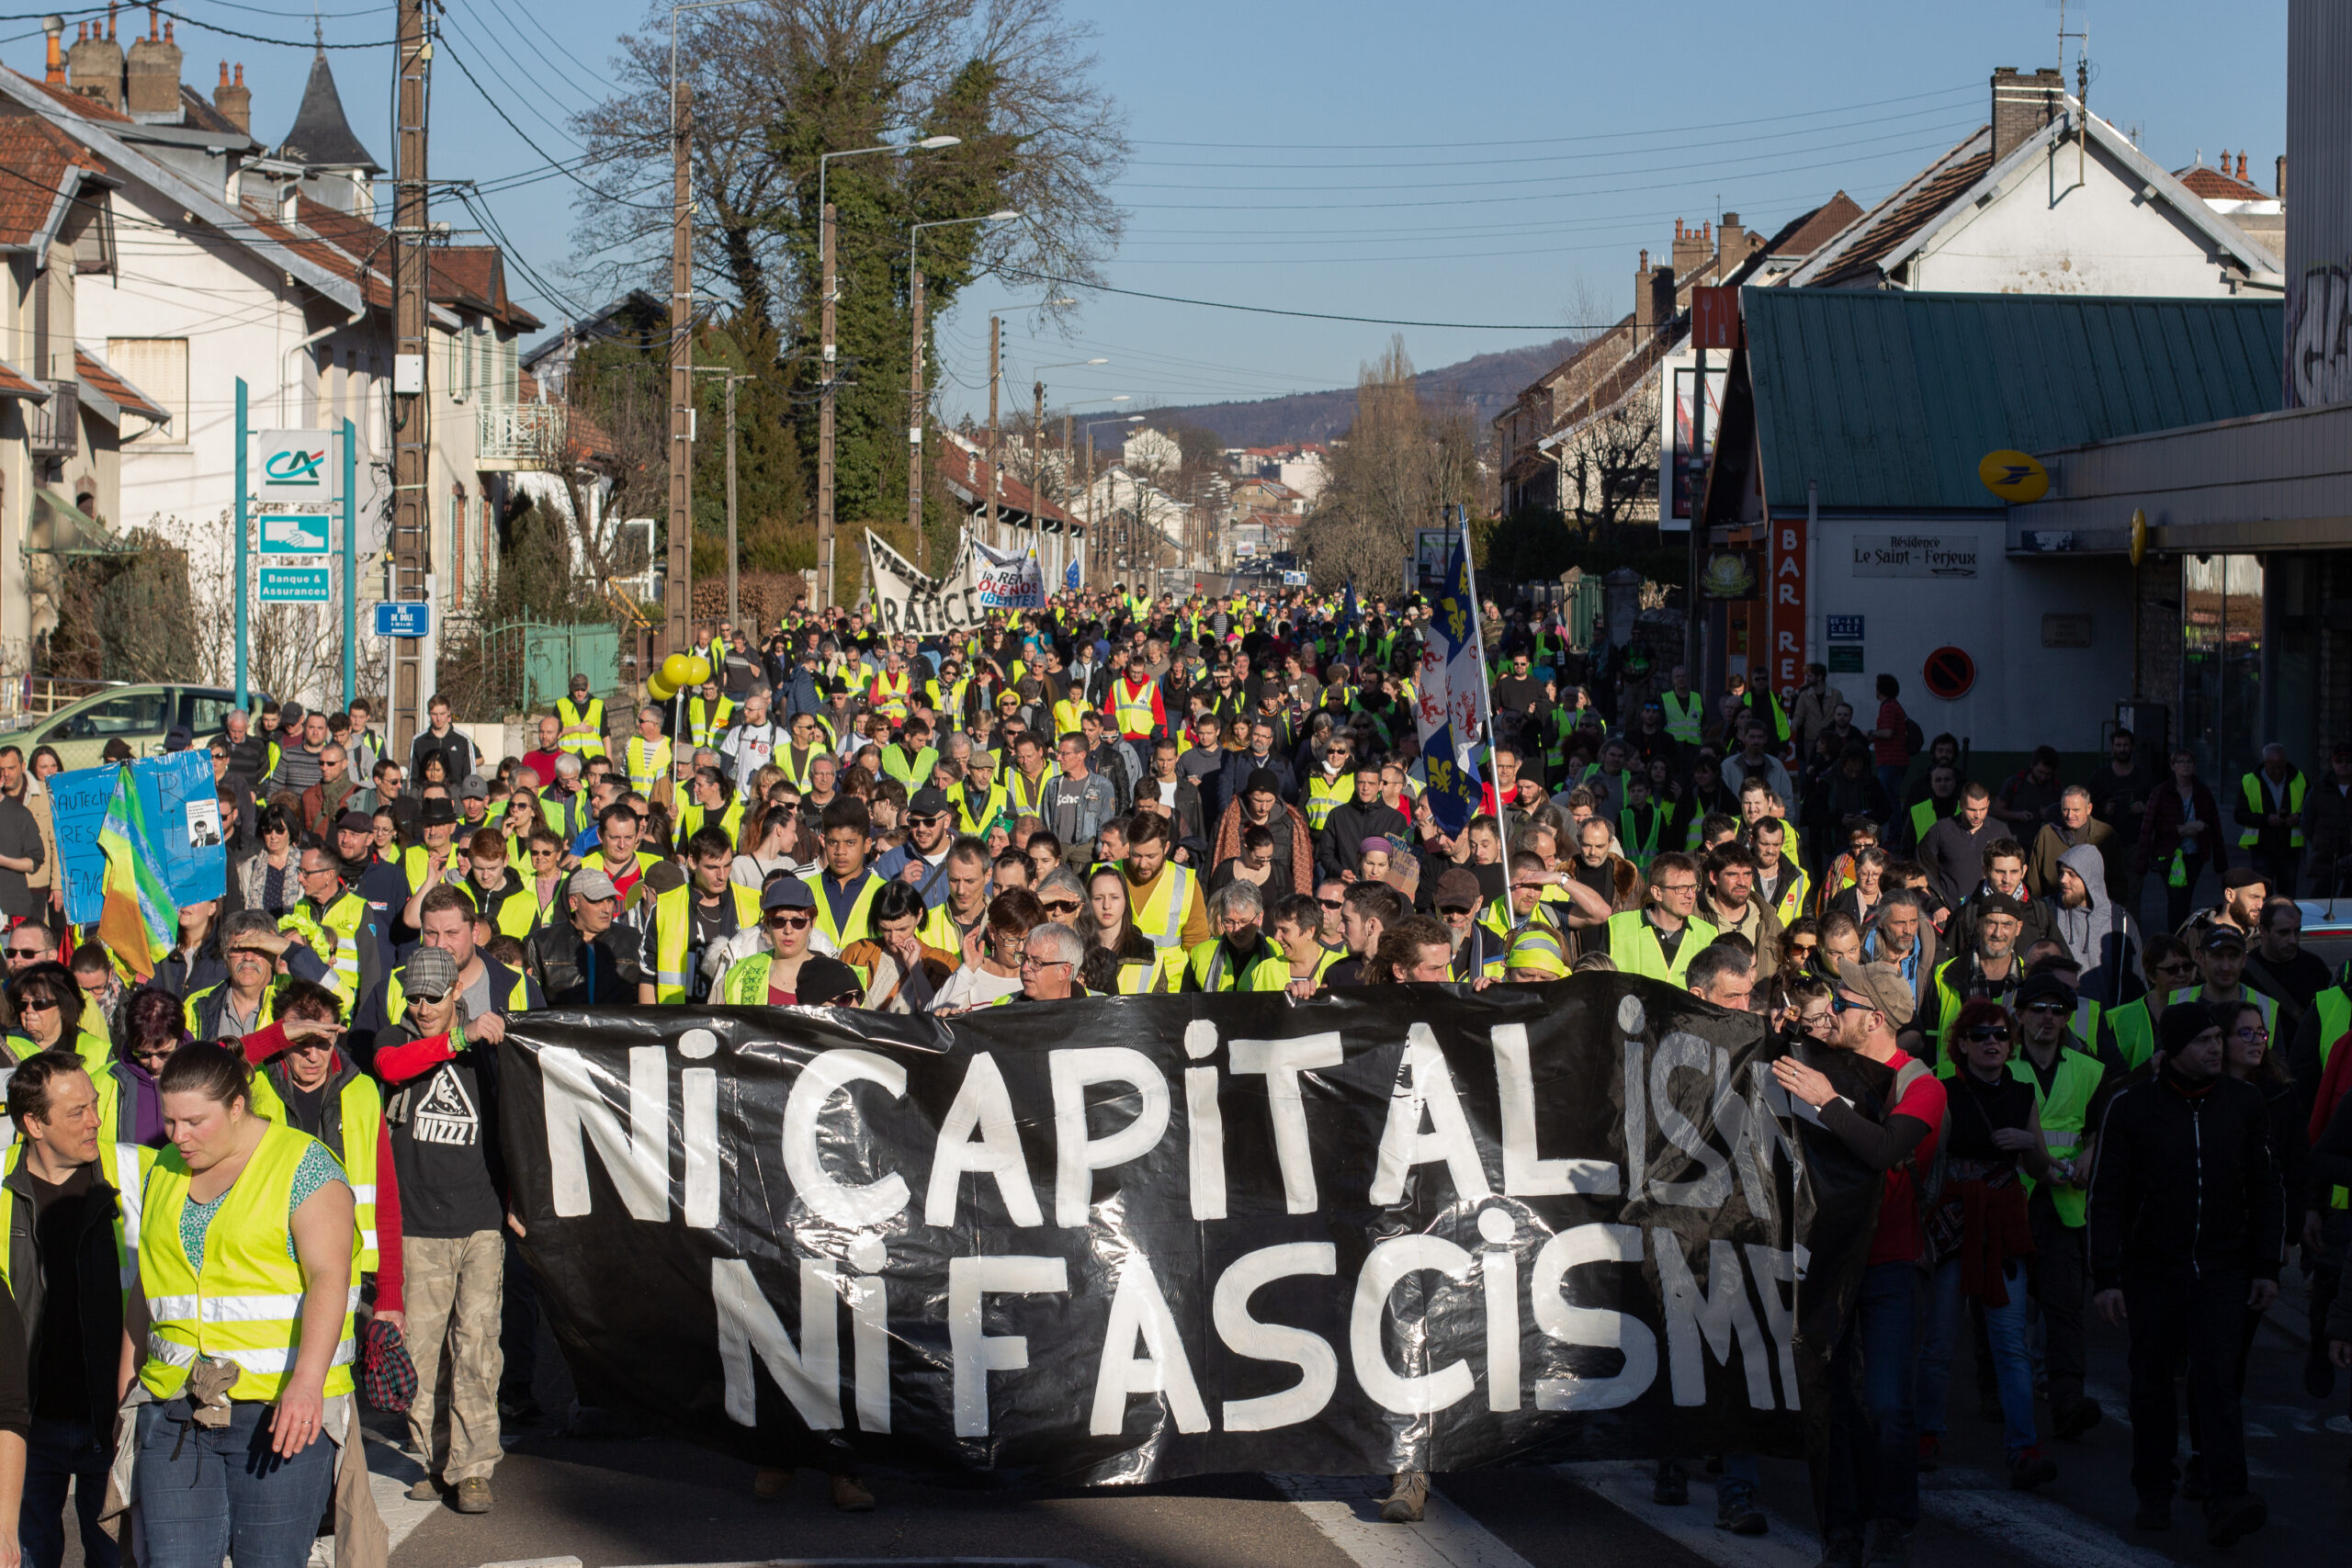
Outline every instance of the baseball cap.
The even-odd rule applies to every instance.
[[[488,782],[477,774],[469,774],[460,784],[458,795],[458,800],[474,799],[488,800],[490,793]]]
[[[783,909],[814,909],[814,897],[808,886],[797,876],[786,875],[779,877],[766,887],[762,896],[761,906],[763,912]]]
[[[281,724],[289,727],[306,718],[306,710],[298,702],[287,702],[280,707],[280,716]]]
[[[1838,972],[1838,985],[1865,998],[1887,1017],[1893,1027],[1899,1030],[1910,1023],[1916,1010],[1916,999],[1910,987],[1897,967],[1881,963],[1847,965]]]
[[[188,750],[192,744],[192,734],[187,727],[175,725],[169,731],[164,747],[166,752],[175,752]]]
[[[1479,884],[1475,874],[1464,868],[1457,866],[1447,869],[1436,881],[1432,902],[1440,909],[1476,909],[1483,901]]]
[[[935,785],[927,785],[916,793],[908,805],[910,815],[930,817],[944,813],[948,808],[948,801],[944,792]]]
[[[1974,900],[1974,909],[1978,919],[1994,914],[2003,914],[2021,921],[2026,918],[2025,906],[2009,895],[1995,890],[1983,895]]]
[[[334,827],[339,830],[367,833],[373,831],[373,818],[368,813],[353,807],[341,813],[335,820]]]
[[[2246,945],[2245,934],[2233,926],[2221,923],[2216,923],[2208,927],[2202,935],[2199,945],[2202,950],[2210,952],[2226,948],[2233,948],[2243,951]]]
[[[2055,974],[2044,972],[2031,976],[2018,987],[2014,999],[2015,1008],[2022,1009],[2041,1001],[2054,1001],[2062,1003],[2071,1010],[2076,1001],[2075,991]]]
[[[403,991],[411,998],[445,996],[458,987],[458,967],[451,954],[440,947],[419,946],[412,954],[407,964],[402,983]]]
[[[598,867],[587,866],[573,873],[569,883],[569,893],[594,901],[618,897],[617,890],[607,873]]]

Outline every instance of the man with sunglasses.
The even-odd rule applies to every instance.
[[[947,897],[947,856],[956,838],[951,824],[951,808],[946,794],[934,784],[915,791],[903,819],[909,832],[905,842],[885,852],[875,863],[875,874],[887,881],[907,881],[916,886],[927,908],[936,908]]]
[[[1874,1522],[1878,1529],[1873,1562],[1905,1563],[1919,1515],[1915,1382],[1919,1265],[1927,1251],[1918,1179],[1932,1168],[1946,1122],[1947,1089],[1931,1070],[1899,1048],[1896,1035],[1913,1021],[1913,990],[1892,964],[1848,964],[1835,976],[1833,1043],[1838,1054],[1809,1063],[1802,1048],[1773,1062],[1774,1079],[1802,1108],[1800,1112],[1871,1168],[1885,1172],[1885,1186],[1854,1311],[1832,1351],[1832,1438],[1824,1496],[1824,1565],[1861,1568],[1865,1533]]]
[[[140,1197],[156,1153],[133,1144],[103,1143],[98,1093],[83,1062],[67,1050],[51,1050],[16,1064],[6,1106],[20,1134],[0,1165],[0,1271],[20,1314],[30,1352],[21,1364],[32,1407],[17,1526],[24,1562],[32,1568],[57,1568],[66,1546],[62,1519],[69,1480],[74,1492],[83,1560],[89,1568],[115,1568],[120,1551],[98,1523],[113,1448],[108,1435],[119,1393],[116,1381],[124,1329],[123,1264],[135,1250]]]
[[[298,869],[301,897],[279,920],[279,930],[300,936],[315,953],[328,955],[332,984],[345,1012],[378,983],[388,965],[389,945],[368,900],[345,886],[338,861],[314,843],[300,852]]]

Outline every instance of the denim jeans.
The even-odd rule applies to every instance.
[[[1830,1375],[1832,1397],[1824,1510],[1826,1538],[1858,1540],[1872,1519],[1885,1519],[1910,1529],[1918,1524],[1917,1425],[1914,1408],[1915,1338],[1919,1274],[1914,1264],[1905,1261],[1872,1265],[1862,1277],[1855,1312],[1832,1355]]]
[[[113,1451],[88,1423],[37,1418],[30,1425],[18,1540],[25,1568],[58,1568],[66,1549],[63,1518],[68,1485],[72,1483],[84,1561],[88,1568],[117,1568],[121,1554],[116,1541],[98,1527]]]
[[[272,1452],[269,1423],[274,1407],[255,1401],[235,1401],[229,1425],[210,1430],[169,1418],[163,1404],[139,1406],[138,1499],[144,1520],[143,1568],[220,1568],[226,1556],[239,1568],[303,1568],[332,1492],[337,1446],[323,1434],[289,1460]]]
[[[1984,1308],[1988,1344],[2005,1425],[2005,1451],[2011,1457],[2037,1446],[2031,1362],[2027,1341],[2029,1300],[2023,1259],[2010,1259],[2005,1276],[2007,1303]],[[1954,1350],[1966,1317],[1966,1301],[1961,1290],[1961,1261],[1956,1257],[1940,1263],[1929,1280],[1926,1334],[1918,1361],[1917,1390],[1917,1430],[1940,1437],[1947,1430],[1947,1393]]]

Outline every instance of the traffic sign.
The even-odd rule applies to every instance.
[[[341,468],[333,434],[315,430],[281,430],[254,432],[249,483],[254,502],[308,501],[332,502],[341,500]]]
[[[425,602],[382,602],[376,604],[374,611],[374,633],[380,637],[423,637],[429,635],[431,621],[431,605]]]
[[[259,518],[259,549],[263,555],[328,555],[334,551],[334,517],[330,513],[267,513]]]
[[[1928,656],[1923,670],[1923,677],[1930,694],[1940,700],[1955,700],[1966,694],[1973,686],[1976,671],[1972,657],[1959,647],[1948,646],[1937,649]]]
[[[265,567],[258,571],[258,601],[264,604],[327,604],[332,599],[332,576],[329,569],[322,567]]]

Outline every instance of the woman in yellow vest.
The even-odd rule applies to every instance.
[[[51,961],[36,964],[10,977],[6,987],[6,998],[18,1021],[6,1035],[10,1066],[41,1051],[62,1048],[76,1052],[96,1077],[104,1073],[113,1053],[106,1034],[84,1025],[86,1010],[84,994],[64,964]]]
[[[176,1053],[160,1076],[166,1132],[174,1145],[157,1160],[145,1186],[137,1273],[126,1303],[126,1333],[137,1361],[137,1498],[145,1526],[141,1561],[152,1568],[217,1568],[225,1544],[233,1541],[238,1568],[300,1568],[334,1486],[336,1450],[350,1430],[357,1235],[354,1192],[340,1165],[318,1140],[255,1113],[248,1069],[236,1052],[199,1042]],[[191,1406],[198,1402],[225,1415],[222,1425],[198,1424]]]
[[[1183,953],[1182,947],[1157,948],[1135,924],[1124,876],[1116,865],[1107,864],[1095,868],[1088,879],[1088,906],[1080,918],[1089,950],[1100,949],[1114,954],[1116,967],[1113,982],[1101,988],[1128,995],[1176,991],[1182,984]]]

